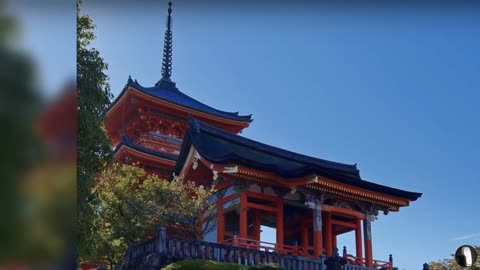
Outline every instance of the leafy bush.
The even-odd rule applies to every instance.
[[[183,260],[169,265],[161,269],[164,270],[281,270],[284,268],[280,268],[272,264],[268,264],[253,266],[248,267],[243,265],[231,263],[225,263],[207,260]]]

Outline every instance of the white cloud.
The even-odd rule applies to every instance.
[[[475,233],[461,236],[456,237],[452,239],[454,241],[469,240],[469,239],[476,238],[480,237],[480,232],[477,232],[479,233]]]

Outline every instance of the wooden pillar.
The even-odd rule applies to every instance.
[[[306,253],[309,245],[308,240],[309,240],[308,235],[308,226],[307,226],[304,221],[302,224],[301,235],[301,245],[303,248]]]
[[[323,251],[322,226],[322,216],[321,205],[318,201],[313,208],[313,236],[314,252],[314,256],[319,258],[321,254],[322,256]]]
[[[338,249],[337,242],[337,236],[334,232],[332,235],[332,244],[333,248],[337,247]]]
[[[369,220],[369,216],[368,214],[364,220],[363,219],[364,231],[364,238],[365,250],[365,254],[366,266],[369,267],[373,267],[373,260],[372,247],[371,228],[371,221]]]
[[[362,245],[361,226],[360,218],[359,220],[357,217],[356,222],[355,234],[356,250],[356,257],[359,258],[363,258]]]
[[[196,219],[198,220],[198,223],[196,227],[197,231],[195,235],[196,235],[197,241],[202,241],[203,239],[202,233],[201,233],[203,229],[203,223],[200,219]]]
[[[326,253],[327,257],[328,257],[332,256],[333,252],[332,245],[332,222],[332,217],[331,212],[326,212],[325,215],[325,225],[326,249]]]
[[[223,204],[217,202],[217,243],[223,242],[224,240],[225,222],[225,215],[223,209]]]
[[[240,196],[240,208],[239,227],[239,237],[245,239],[247,238],[247,221],[248,223],[247,214],[247,194],[245,193],[241,193]]]
[[[283,199],[281,198],[280,197],[277,201],[276,223],[276,241],[277,245],[280,245],[283,249],[284,239],[284,224],[283,219],[284,221],[283,214]]]
[[[252,214],[254,214],[253,219],[254,233],[254,237],[256,240],[260,240],[260,230],[261,222],[260,217],[258,211],[257,211]]]

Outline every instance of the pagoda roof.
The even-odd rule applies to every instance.
[[[185,135],[181,151],[174,171],[178,175],[183,166],[186,161],[191,146],[194,146],[201,156],[213,163],[220,164],[236,164],[251,168],[273,173],[288,179],[317,175],[323,177],[345,184],[377,192],[411,200],[415,200],[421,196],[421,193],[410,192],[386,186],[363,180],[360,176],[356,164],[352,165],[312,157],[275,147],[237,135],[215,127],[192,118],[189,118],[190,126]]]
[[[196,100],[180,91],[173,82],[171,83],[158,83],[152,87],[145,87],[141,85],[136,80],[132,80],[130,76],[126,85],[122,91],[113,102],[110,108],[114,107],[115,105],[121,98],[129,87],[129,86],[138,90],[154,98],[159,99],[178,105],[215,116],[236,121],[251,122],[254,120],[250,117],[253,115],[241,115],[237,112],[228,112],[216,109]]]
[[[122,136],[120,144],[115,148],[115,150],[113,154],[115,155],[122,145],[124,145],[135,150],[151,155],[161,158],[170,160],[175,161],[177,160],[177,156],[168,154],[160,151],[158,151],[138,145],[134,143],[128,138],[126,136]]]

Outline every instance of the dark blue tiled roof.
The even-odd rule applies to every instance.
[[[286,178],[294,178],[306,176],[314,174],[321,176],[346,184],[367,189],[378,192],[412,200],[416,200],[421,194],[397,189],[362,180],[356,165],[351,165],[325,160],[296,153],[275,147],[236,135],[191,118],[189,118],[190,126],[185,135],[181,151],[174,172],[179,175],[192,144],[203,157],[214,163],[221,164],[226,164],[233,163],[269,172],[272,172]]]
[[[239,115],[238,112],[227,112],[215,109],[205,104],[194,99],[183,93],[177,88],[173,82],[163,82],[161,81],[153,87],[145,87],[139,84],[136,80],[134,81],[129,77],[127,84],[124,89],[111,105],[113,106],[124,93],[129,86],[139,90],[150,96],[160,99],[185,107],[201,112],[220,117],[227,119],[239,121],[250,122],[252,121],[251,115]]]
[[[157,151],[138,145],[134,143],[128,138],[122,135],[120,144],[115,148],[114,154],[119,150],[122,145],[124,145],[136,150],[158,157],[171,160],[176,161],[178,157],[174,155],[170,155],[163,152]]]

